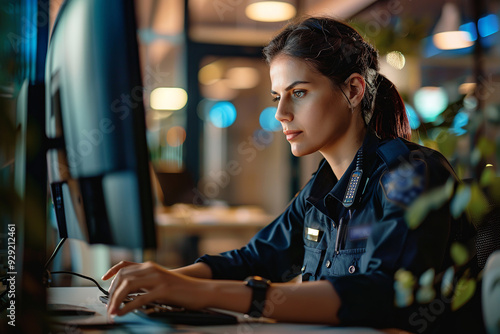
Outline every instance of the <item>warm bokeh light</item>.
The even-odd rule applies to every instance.
[[[386,56],[386,60],[389,65],[399,70],[403,69],[406,61],[404,56],[401,52],[397,51],[390,51]]]
[[[286,2],[280,1],[260,1],[248,5],[245,11],[246,15],[251,19],[256,21],[269,22],[276,22],[288,20],[292,18],[296,15],[296,8],[291,4]]]
[[[152,109],[159,110],[180,110],[186,105],[188,97],[187,93],[184,89],[180,88],[170,87],[161,87],[153,90],[150,95],[150,105]]]
[[[214,62],[207,65],[203,67],[199,70],[198,77],[200,83],[204,85],[210,85],[215,83],[222,78],[223,72],[222,66],[218,63]]]
[[[168,130],[166,136],[166,140],[168,144],[169,145],[173,147],[177,147],[183,144],[186,138],[186,132],[184,128],[180,126],[174,126]]]
[[[248,89],[256,87],[258,84],[260,79],[259,72],[255,68],[251,67],[234,67],[229,69],[226,73],[226,77],[228,80],[227,84],[229,88],[236,89]]]
[[[458,90],[460,94],[465,95],[472,93],[473,93],[476,87],[476,83],[470,82],[469,82],[461,84],[458,88]]]
[[[438,33],[433,36],[433,41],[435,45],[438,49],[445,50],[449,50],[460,49],[472,46],[474,43],[470,33],[465,31],[447,31],[445,32]]]
[[[200,88],[201,93],[205,98],[215,100],[232,100],[237,97],[239,91],[231,88],[228,85],[228,79],[222,79],[210,85],[202,85]]]

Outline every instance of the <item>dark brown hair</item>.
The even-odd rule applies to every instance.
[[[361,106],[362,115],[368,127],[372,129],[382,139],[401,137],[407,139],[411,138],[411,131],[402,99],[393,83],[383,75],[379,73],[378,52],[360,36],[358,32],[346,24],[327,17],[318,18],[312,17],[297,23],[292,23],[286,26],[264,49],[264,54],[268,63],[278,55],[283,54],[305,60],[319,72],[329,78],[335,85],[341,85],[352,73],[358,73],[364,77],[366,82],[366,87]]]

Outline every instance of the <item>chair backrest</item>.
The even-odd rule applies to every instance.
[[[472,222],[476,229],[476,238],[475,242],[477,265],[479,270],[483,269],[488,258],[494,251],[500,249],[500,203],[499,199],[495,199],[488,191],[488,189],[484,189],[484,192],[488,201],[489,207],[488,213],[480,220],[473,220]],[[471,179],[464,179],[463,182],[470,185],[475,180]]]
[[[483,317],[487,334],[500,334],[500,314],[499,310],[500,306],[500,251],[496,251],[489,257],[485,267],[482,285],[482,303]]]
[[[484,268],[486,262],[489,256],[495,251],[500,249],[500,205],[493,205],[490,212],[484,217],[482,221],[477,227],[476,245],[477,257],[477,264],[480,269]]]

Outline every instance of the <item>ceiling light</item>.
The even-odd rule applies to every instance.
[[[251,19],[256,21],[269,22],[276,22],[288,20],[292,18],[296,15],[296,9],[293,4],[283,1],[258,1],[248,5],[245,11],[246,15]]]
[[[151,92],[150,99],[150,105],[152,109],[159,110],[180,110],[185,106],[187,102],[188,96],[185,90],[181,88],[169,87],[161,87],[155,89]]]
[[[468,31],[460,31],[460,13],[456,4],[452,3],[444,3],[441,16],[438,21],[434,30],[433,42],[437,48],[444,50],[460,49],[472,46],[474,43],[472,36]]]
[[[463,31],[448,31],[446,32],[438,33],[433,36],[433,41],[437,48],[444,50],[460,49],[472,46],[474,43],[469,32]]]

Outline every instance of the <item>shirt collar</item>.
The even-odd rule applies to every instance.
[[[376,155],[376,151],[378,146],[379,140],[372,131],[368,131],[365,137],[364,141],[362,145],[363,151],[363,163],[361,167],[363,171],[362,179],[360,185],[364,186],[366,178],[369,173],[368,168],[373,167],[373,163],[375,159]],[[356,155],[347,169],[339,181],[333,187],[330,192],[331,195],[340,202],[342,202],[347,188],[350,177],[356,166],[357,154]]]
[[[356,156],[354,158],[340,180],[338,180],[327,161],[323,160],[320,165],[317,172],[314,177],[311,187],[310,196],[306,199],[323,213],[327,214],[326,206],[324,200],[326,199],[326,195],[330,194],[342,204],[343,199],[349,180],[350,176],[356,165]],[[376,153],[378,146],[379,140],[373,132],[368,131],[363,142],[363,164],[362,168],[364,173],[361,185],[364,185],[368,172],[367,167],[371,170],[376,157]]]

